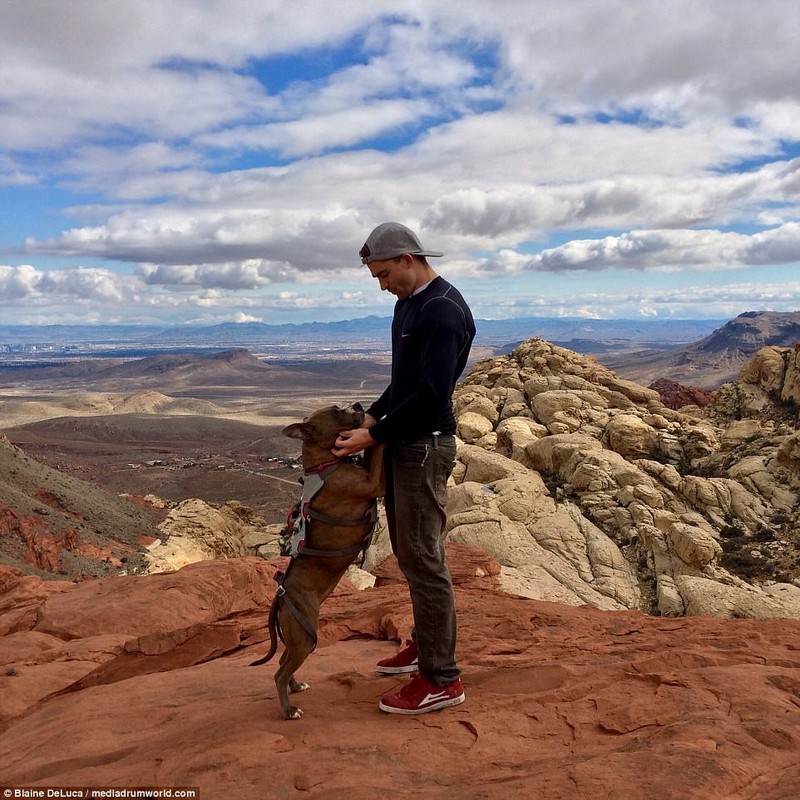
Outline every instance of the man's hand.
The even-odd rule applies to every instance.
[[[364,419],[360,428],[344,431],[339,434],[332,452],[337,458],[341,458],[352,455],[372,446],[376,443],[369,432],[369,429],[377,422],[374,418],[367,414]]]

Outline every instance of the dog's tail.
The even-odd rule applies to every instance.
[[[271,605],[268,617],[268,627],[270,635],[270,648],[267,654],[261,658],[251,663],[250,666],[257,666],[262,665],[270,661],[275,654],[277,649],[277,620],[279,597],[276,595]]]

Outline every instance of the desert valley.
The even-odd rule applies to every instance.
[[[314,684],[303,721],[286,723],[277,714],[271,665],[250,671],[246,664],[265,647],[264,617],[274,590],[282,522],[299,494],[298,444],[280,431],[322,404],[371,400],[389,379],[385,323],[373,319],[366,330],[263,332],[198,340],[39,348],[9,340],[0,372],[0,650],[5,672],[0,677],[0,785],[198,786],[202,796],[374,797],[381,790],[416,798],[599,797],[751,798],[787,800],[800,794],[800,314],[752,313],[683,331],[589,330],[576,325],[527,331],[490,324],[454,396],[461,445],[450,491],[447,542],[461,616],[461,647],[468,701],[456,711],[401,721],[381,719],[375,700],[392,680],[372,674],[371,663],[410,632],[410,607],[384,532],[323,608],[321,646],[306,666]]]

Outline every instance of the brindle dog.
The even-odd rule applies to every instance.
[[[302,422],[287,426],[282,432],[285,436],[301,439],[304,481],[325,471],[324,482],[311,500],[311,518],[308,522],[304,544],[311,552],[298,551],[281,579],[268,616],[271,644],[269,652],[252,665],[267,663],[276,653],[278,632],[282,632],[285,648],[274,678],[284,719],[301,719],[303,711],[289,702],[289,694],[307,690],[309,686],[296,680],[295,673],[314,649],[321,605],[334,589],[360,550],[359,546],[370,531],[373,523],[370,515],[376,498],[384,495],[382,458],[383,444],[376,445],[365,453],[365,467],[334,459],[331,452],[340,431],[360,427],[365,413],[358,403],[350,408],[328,407],[315,412]]]

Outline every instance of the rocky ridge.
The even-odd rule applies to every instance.
[[[61,576],[85,579],[143,570],[146,564],[143,554],[146,546],[158,540],[158,523],[161,515],[151,505],[130,497],[121,497],[44,465],[29,457],[0,432],[0,563],[23,568],[27,571],[47,577]]]
[[[796,509],[800,487],[800,426],[795,405],[800,397],[800,348],[762,348],[733,384],[723,387],[708,407],[675,411],[664,406],[657,392],[620,378],[594,360],[536,338],[520,345],[511,354],[479,362],[459,385],[454,399],[461,445],[450,498],[449,538],[484,548],[502,565],[504,585],[516,593],[576,605],[587,603],[602,609],[636,608],[665,616],[709,614],[733,617],[800,617],[800,520]]]

